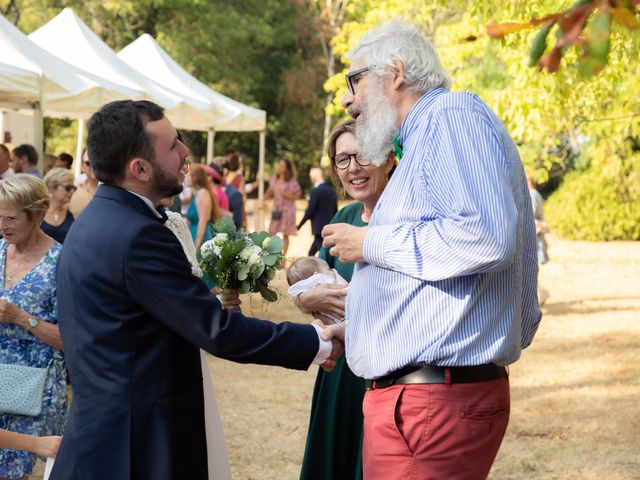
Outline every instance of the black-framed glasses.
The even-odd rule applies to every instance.
[[[70,184],[63,184],[65,185],[61,185],[64,189],[67,192],[72,193],[76,191],[77,189],[78,188],[74,185]]]
[[[361,76],[369,71],[371,69],[370,65],[347,73],[345,76],[346,81],[349,92],[353,95],[355,95],[355,88]]]
[[[371,161],[364,158],[358,153],[356,154],[339,154],[333,159],[335,167],[342,170],[348,169],[351,164],[352,160],[356,162],[359,166],[365,167],[371,165]]]

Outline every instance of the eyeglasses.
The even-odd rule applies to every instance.
[[[364,74],[368,72],[372,67],[371,66],[367,66],[350,72],[345,75],[348,91],[353,95],[355,95],[355,87],[359,81],[360,77]]]
[[[11,227],[15,225],[18,221],[19,220],[18,216],[0,216],[0,225],[5,225]],[[23,216],[25,216],[24,212],[22,215],[18,214],[18,215]]]
[[[71,184],[66,184],[62,185],[59,185],[63,187],[66,192],[74,193],[77,189],[77,187]]]
[[[351,161],[354,160],[359,166],[365,167],[371,165],[371,161],[363,158],[359,153],[355,154],[341,154],[336,156],[333,160],[336,168],[343,170],[348,169],[351,164]]]

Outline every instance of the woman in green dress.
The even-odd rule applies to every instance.
[[[309,427],[300,479],[307,480],[362,479],[362,461],[361,457],[363,425],[362,402],[365,391],[364,380],[354,375],[349,368],[343,354],[332,373],[319,370],[314,389]],[[329,138],[328,151],[334,178],[338,178],[345,192],[356,201],[337,212],[331,223],[346,223],[359,227],[367,225],[376,204],[382,193],[395,164],[394,157],[390,154],[386,163],[378,168],[359,155],[355,135],[355,122],[350,120],[335,127]],[[297,296],[296,303],[301,310],[320,318],[322,313],[332,313],[344,318],[344,303],[347,289],[339,285],[322,285]],[[347,281],[351,280],[354,264],[341,262],[323,247],[319,255]]]

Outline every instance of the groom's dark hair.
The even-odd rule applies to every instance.
[[[88,123],[88,130],[87,147],[91,165],[95,176],[99,181],[112,185],[118,185],[124,180],[126,167],[131,159],[138,157],[154,161],[154,147],[155,139],[144,130],[147,122],[161,120],[164,116],[164,109],[153,102],[143,101],[124,100],[112,102],[103,106],[99,111],[93,114]]]

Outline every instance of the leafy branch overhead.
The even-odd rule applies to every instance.
[[[579,0],[568,9],[538,18],[532,18],[527,22],[521,23],[509,22],[488,24],[486,28],[487,34],[494,38],[501,38],[512,33],[529,29],[540,28],[534,38],[529,51],[529,66],[537,65],[540,72],[545,69],[552,74],[559,70],[562,57],[570,47],[574,46],[582,51],[578,65],[579,72],[586,77],[599,74],[608,61],[612,23],[616,23],[627,30],[640,30],[637,7],[640,0]],[[556,40],[555,45],[548,50],[548,36],[554,29]]]

